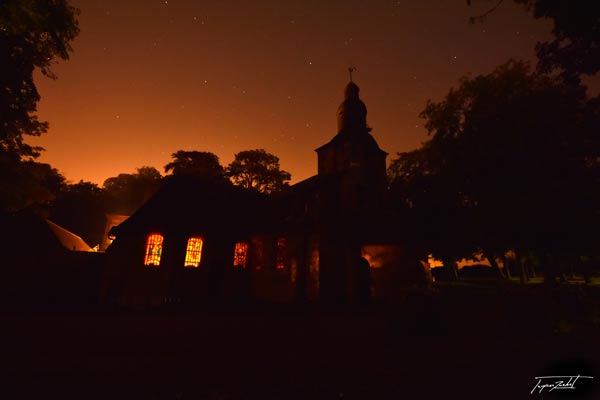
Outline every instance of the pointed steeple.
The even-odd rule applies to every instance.
[[[351,81],[346,86],[344,92],[344,100],[337,109],[338,133],[355,134],[368,133],[371,129],[367,127],[366,120],[367,110],[365,105],[360,99],[359,94],[360,88],[352,80],[352,73],[355,69],[351,68],[349,69]]]

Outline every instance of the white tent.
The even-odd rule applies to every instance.
[[[76,251],[84,251],[89,252],[94,251],[82,238],[56,224],[51,221],[46,219],[46,222],[54,234],[63,246],[69,250]]]

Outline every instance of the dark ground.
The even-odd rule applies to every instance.
[[[409,294],[404,303],[393,307],[374,305],[367,309],[329,309],[300,307],[268,307],[186,312],[50,312],[6,313],[0,317],[1,381],[0,398],[11,399],[418,399],[438,398],[485,399],[558,398],[555,393],[530,393],[536,382],[534,376],[559,374],[595,376],[594,380],[579,383],[576,391],[560,392],[567,398],[600,398],[600,294],[593,288],[565,287],[558,289],[481,286],[471,284],[438,286],[433,292]]]

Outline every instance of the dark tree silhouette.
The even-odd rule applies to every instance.
[[[600,69],[600,3],[596,1],[588,1],[582,0],[575,2],[569,2],[553,0],[516,0],[532,9],[535,18],[551,18],[554,23],[553,30],[554,40],[537,44],[536,50],[540,61],[540,70],[546,72],[558,69],[566,80],[572,82],[579,82],[580,75],[595,75]]]
[[[268,193],[279,192],[289,185],[287,183],[291,178],[290,173],[280,169],[279,158],[274,155],[267,152],[263,149],[243,151],[235,154],[235,159],[227,166],[226,175],[231,179],[234,184],[248,189],[252,189],[264,193]]]
[[[5,160],[0,160],[0,211],[9,212],[18,211],[30,207],[35,207],[39,209],[35,211],[44,211],[38,206],[44,206],[54,199],[65,183],[65,179],[60,172],[48,164],[31,161],[26,161],[13,163]]]
[[[565,82],[578,84],[582,75],[595,75],[600,69],[600,2],[585,0],[572,1],[550,0],[512,0],[516,3],[520,4],[537,19],[550,18],[554,23],[552,32],[554,39],[550,41],[538,43],[536,49],[539,60],[538,69],[543,72],[559,71]],[[498,0],[492,8],[482,15],[470,18],[472,22],[482,20],[502,4],[504,0]],[[466,3],[471,4],[470,0]]]
[[[430,252],[437,258],[442,260],[447,271],[448,278],[454,280],[458,278],[456,259],[471,257],[476,250],[476,246],[470,241],[471,238],[465,204],[466,199],[459,195],[455,185],[458,178],[453,176],[456,172],[437,164],[438,156],[434,154],[444,150],[432,145],[430,141],[424,144],[422,148],[410,152],[398,153],[398,158],[391,160],[388,171],[391,193],[399,212],[405,221],[413,221],[410,225],[414,227],[413,235],[417,236],[418,242],[426,244]]]
[[[429,101],[421,116],[427,120],[426,126],[432,137],[420,149],[400,155],[389,167],[394,192],[406,196],[407,205],[428,215],[429,230],[440,233],[433,244],[439,255],[447,256],[446,251],[454,248],[459,256],[482,249],[490,259],[511,248],[520,252],[531,250],[544,257],[560,254],[584,254],[592,249],[594,238],[588,234],[598,219],[598,177],[600,150],[597,131],[600,122],[598,102],[587,100],[583,87],[564,84],[562,80],[531,72],[526,63],[510,61],[489,74],[471,79],[463,78],[458,89],[450,91],[444,100],[438,103]]]
[[[166,173],[170,172],[176,176],[186,175],[198,177],[219,178],[224,176],[224,169],[220,164],[218,156],[210,152],[188,151],[180,150],[172,154],[173,161],[167,164],[164,168]]]
[[[0,2],[0,212],[15,211],[37,204],[45,204],[54,197],[58,187],[64,183],[64,178],[54,169],[47,164],[34,163],[30,160],[40,155],[41,148],[31,146],[24,142],[24,135],[38,136],[47,131],[48,123],[39,120],[35,114],[40,97],[33,78],[34,70],[39,69],[45,76],[55,79],[50,67],[57,59],[67,60],[71,49],[70,43],[78,34],[77,10],[69,5],[65,0],[6,0]]]
[[[105,204],[105,190],[94,183],[90,182],[81,181],[77,183],[66,185],[58,194],[55,200],[51,203],[49,216],[51,220],[71,231],[79,235],[91,246],[95,246],[101,242],[106,222],[105,215],[106,211]]]
[[[25,144],[22,135],[38,136],[48,130],[48,123],[39,121],[35,113],[40,97],[34,82],[33,75],[35,69],[39,69],[44,76],[56,79],[50,68],[55,59],[67,60],[72,49],[70,43],[79,33],[77,17],[79,11],[71,6],[66,0],[5,0],[0,3],[0,64],[0,157],[18,160],[22,157],[37,157],[41,149]]]
[[[106,179],[103,186],[106,191],[107,203],[107,210],[112,213],[130,215],[148,200],[158,189],[162,179],[160,172],[153,167],[145,166],[137,169],[135,174],[128,174],[122,173],[117,176]]]

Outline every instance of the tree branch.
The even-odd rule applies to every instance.
[[[498,0],[496,4],[491,8],[484,13],[478,16],[470,17],[469,20],[470,23],[481,22],[490,14],[494,12],[504,1],[505,0]],[[470,7],[471,3],[472,2],[468,1],[467,2],[467,3]]]

